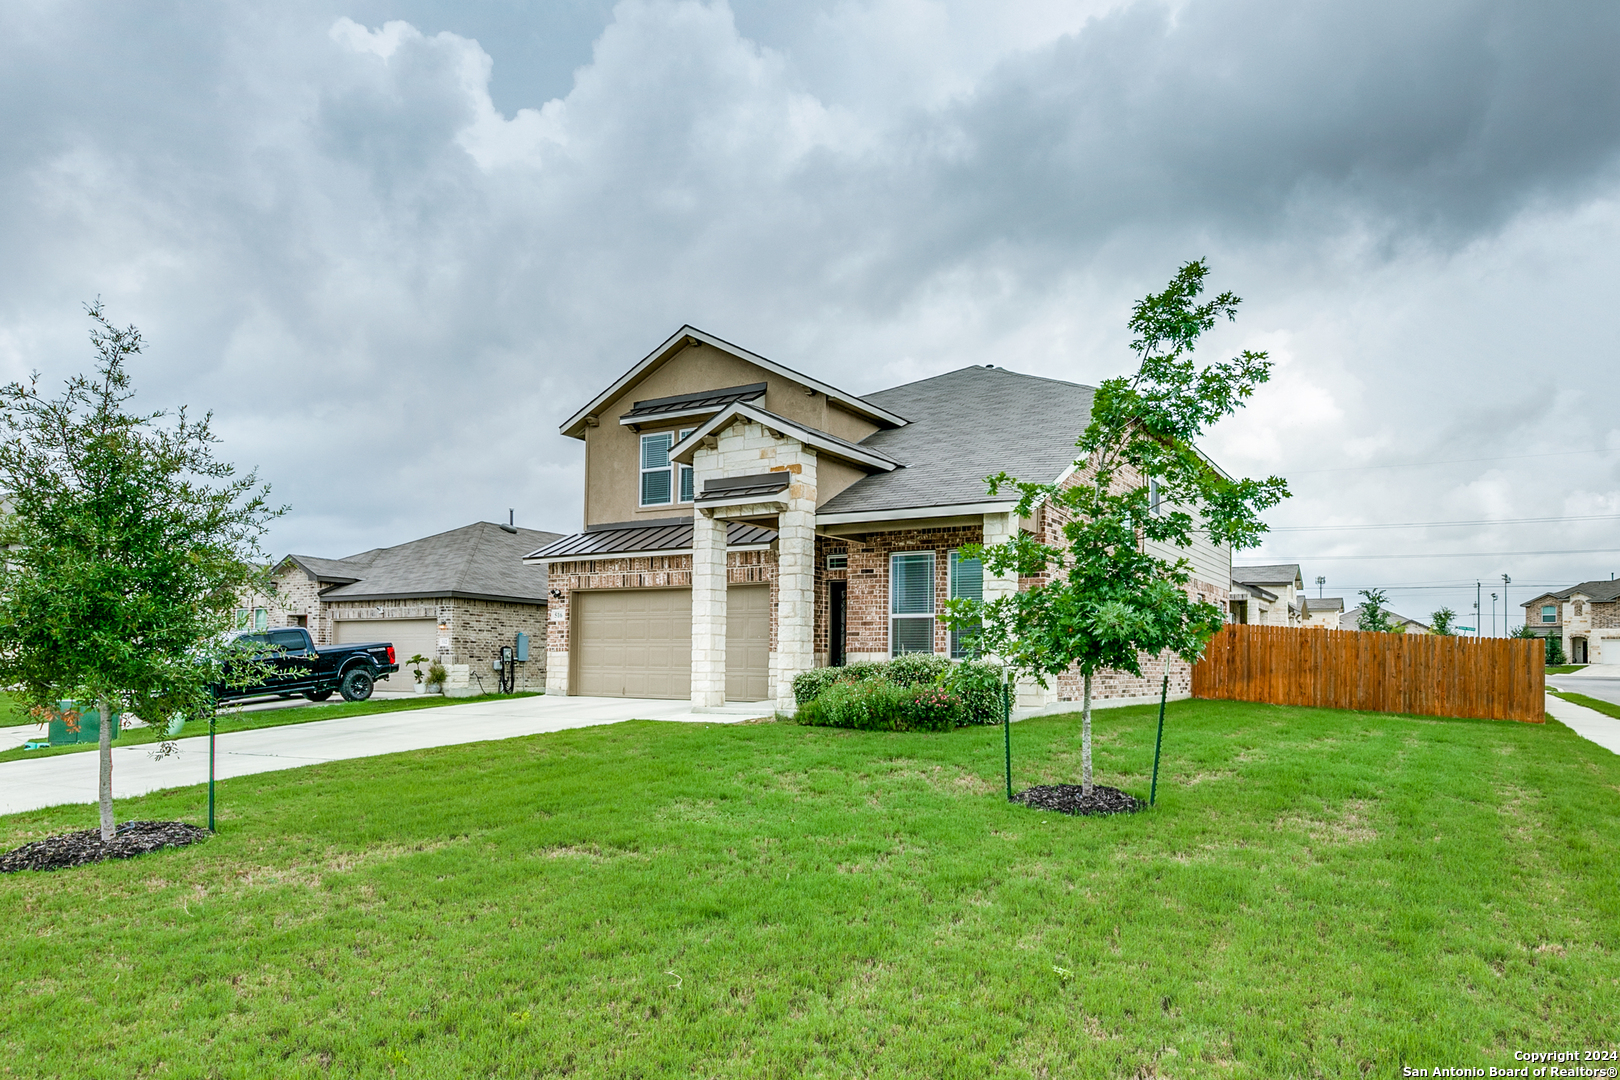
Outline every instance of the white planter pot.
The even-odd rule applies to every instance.
[[[416,694],[421,695],[427,693],[427,687],[425,682],[416,682],[414,686]]]

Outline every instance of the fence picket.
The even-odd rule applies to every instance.
[[[1193,697],[1373,711],[1541,722],[1545,717],[1543,652],[1541,641],[1316,630],[1230,624],[1210,641],[1204,658],[1193,668]]]

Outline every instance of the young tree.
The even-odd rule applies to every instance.
[[[952,600],[945,617],[959,629],[982,624],[981,650],[1041,683],[1077,666],[1082,677],[1082,794],[1092,793],[1091,694],[1095,673],[1109,668],[1141,675],[1140,656],[1170,652],[1194,662],[1225,619],[1219,605],[1195,599],[1189,587],[1192,566],[1186,558],[1164,558],[1149,551],[1146,542],[1185,550],[1201,530],[1215,543],[1253,547],[1266,529],[1258,514],[1288,496],[1283,479],[1231,479],[1212,465],[1194,443],[1211,424],[1235,412],[1271,372],[1265,353],[1251,352],[1200,368],[1191,357],[1198,339],[1221,319],[1233,320],[1240,300],[1229,292],[1199,304],[1208,268],[1202,260],[1184,265],[1165,290],[1137,302],[1128,323],[1138,364],[1135,375],[1105,380],[1094,397],[1090,421],[1079,441],[1074,480],[1066,484],[1024,482],[1003,473],[986,479],[993,495],[1010,486],[1021,494],[1017,512],[1026,517],[1044,504],[1050,520],[1061,521],[1062,544],[1047,544],[1023,533],[1004,544],[974,549],[988,571],[1040,578],[1036,586],[988,601]]]
[[[132,713],[152,724],[212,709],[211,687],[222,679],[224,644],[239,587],[257,580],[261,537],[269,521],[285,511],[271,508],[254,474],[236,478],[233,466],[214,459],[210,415],[193,421],[183,409],[166,425],[166,412],[132,413],[125,406],[134,395],[125,363],[144,348],[138,329],[114,327],[98,302],[88,307],[95,358],[95,377],[73,376],[55,399],[40,395],[37,379],[0,388],[0,486],[5,494],[0,539],[9,549],[0,572],[0,683],[18,688],[26,705],[49,711],[58,697],[93,702],[101,716],[99,789],[101,838],[114,836],[110,714]]]
[[[1402,628],[1396,624],[1390,613],[1384,606],[1387,601],[1387,595],[1384,590],[1369,589],[1360,591],[1363,601],[1359,621],[1359,630],[1371,632],[1402,632]]]
[[[1454,636],[1454,627],[1456,612],[1447,605],[1431,613],[1431,633],[1442,636]]]

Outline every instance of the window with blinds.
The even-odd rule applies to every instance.
[[[963,557],[958,551],[953,550],[949,553],[950,589],[950,598],[983,601],[983,569],[981,560]],[[974,626],[951,630],[950,654],[953,659],[975,659],[978,655],[978,627]]]
[[[934,652],[934,552],[893,553],[890,567],[891,621],[890,631],[891,657],[913,652]]]

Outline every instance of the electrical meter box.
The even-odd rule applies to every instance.
[[[526,663],[529,659],[529,637],[526,632],[519,631],[516,636],[515,660]]]

